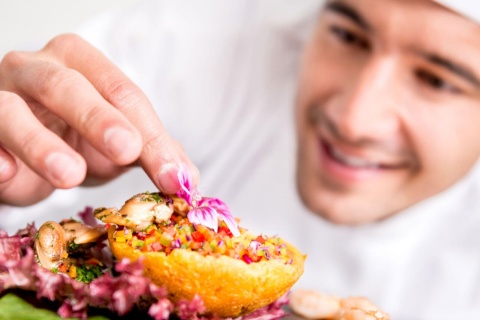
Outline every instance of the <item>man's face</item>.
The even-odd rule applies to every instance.
[[[480,26],[427,0],[341,0],[327,3],[305,52],[298,91],[296,115],[299,144],[297,176],[301,197],[310,209],[337,223],[357,224],[382,219],[445,189],[462,178],[480,156]]]

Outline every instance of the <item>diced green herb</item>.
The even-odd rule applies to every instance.
[[[159,193],[151,193],[148,191],[146,191],[144,195],[144,196],[141,197],[140,200],[146,202],[153,202],[160,203],[164,200],[160,195]]]
[[[78,249],[79,245],[80,244],[78,244],[73,241],[71,241],[68,246],[68,248],[72,251],[76,251]]]
[[[84,264],[82,265],[77,267],[76,270],[77,273],[76,280],[86,283],[89,283],[95,279],[102,275],[102,268],[98,265]]]

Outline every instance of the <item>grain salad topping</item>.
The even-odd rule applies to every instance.
[[[205,255],[219,256],[223,255],[242,260],[248,264],[251,263],[275,259],[280,260],[287,264],[292,264],[292,259],[291,254],[287,248],[287,244],[277,236],[269,237],[262,235],[257,236],[250,233],[245,228],[239,228],[240,232],[240,236],[234,237],[229,229],[223,221],[219,222],[218,232],[204,226],[191,223],[189,219],[180,214],[174,212],[169,219],[158,224],[152,224],[143,230],[139,231],[132,230],[123,226],[117,226],[114,234],[114,238],[116,242],[126,243],[133,248],[145,252],[165,252],[167,255],[176,249],[188,249],[199,253]]]

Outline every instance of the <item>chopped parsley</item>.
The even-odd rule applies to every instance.
[[[78,244],[73,241],[72,241],[68,244],[68,248],[72,251],[76,251],[78,249],[79,245],[80,244]]]
[[[146,202],[154,202],[159,203],[163,202],[164,199],[161,197],[159,193],[151,193],[148,191],[147,190],[143,196],[142,196],[140,200]]]
[[[51,272],[56,273],[54,274],[58,273],[58,269],[59,268],[55,267],[51,269]]]
[[[77,267],[76,270],[77,273],[76,280],[86,283],[89,283],[103,274],[102,269],[100,265],[84,264],[82,265]]]

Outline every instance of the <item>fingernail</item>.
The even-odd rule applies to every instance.
[[[2,180],[2,179],[7,172],[9,168],[9,162],[7,161],[3,161],[1,158],[0,160],[0,180]]]
[[[181,188],[180,183],[177,176],[178,172],[178,166],[173,163],[167,163],[162,166],[160,172],[157,177],[157,180],[160,188],[164,193],[169,194],[174,194]]]
[[[71,157],[66,154],[57,152],[52,154],[48,155],[45,161],[47,172],[51,179],[57,181],[55,182],[64,183],[68,179],[76,180],[78,174],[77,161]]]
[[[122,162],[128,163],[134,161],[138,156],[140,151],[138,149],[137,142],[134,135],[129,131],[125,129],[118,127],[114,127],[106,130],[104,134],[104,143],[108,152],[113,156]]]

